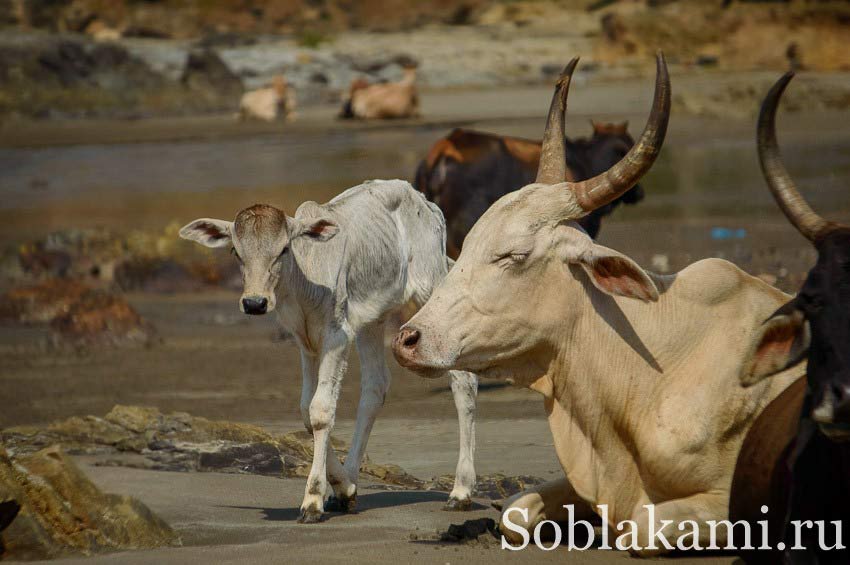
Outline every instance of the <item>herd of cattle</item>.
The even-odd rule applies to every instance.
[[[460,455],[448,509],[469,509],[474,485],[474,419],[478,377],[499,378],[541,393],[564,477],[505,500],[502,519],[515,508],[524,511],[520,525],[530,531],[543,520],[566,520],[566,505],[573,505],[576,518],[591,519],[604,504],[610,524],[634,521],[642,556],[668,552],[645,537],[666,522],[741,520],[753,525],[769,521],[769,549],[743,555],[748,561],[770,563],[849,563],[847,551],[822,549],[850,541],[850,271],[850,228],[822,219],[803,200],[780,160],[773,122],[779,100],[793,74],[784,75],[765,98],[758,124],[758,150],[767,186],[789,220],[818,250],[818,260],[797,297],[791,297],[724,260],[707,258],[667,277],[647,272],[628,257],[593,241],[601,218],[619,202],[634,203],[644,195],[637,185],[661,152],[670,113],[670,82],[663,54],[658,54],[654,100],[647,124],[636,144],[621,125],[595,126],[592,139],[571,141],[563,134],[567,96],[577,59],[570,62],[557,82],[542,142],[457,130],[435,144],[415,174],[418,191],[405,181],[369,181],[347,190],[323,206],[306,201],[292,217],[269,205],[256,205],[239,212],[233,222],[204,218],[185,225],[180,236],[210,247],[229,247],[242,265],[244,286],[239,308],[248,315],[274,311],[300,347],[303,378],[301,412],[316,447],[301,509],[301,522],[317,522],[328,509],[352,511],[356,503],[358,471],[373,423],[390,384],[383,339],[386,320],[410,302],[421,308],[391,341],[396,361],[427,379],[449,374],[460,423]],[[362,370],[361,394],[352,448],[342,466],[330,443],[337,401],[351,346],[357,346]],[[672,546],[685,533],[680,529],[666,531]],[[521,541],[515,529],[501,528],[509,542]],[[708,528],[699,529],[699,544],[708,545]],[[731,530],[714,532],[722,548]],[[354,91],[349,110],[357,113]]]
[[[344,119],[395,119],[419,117],[419,99],[416,84],[416,67],[409,64],[403,67],[403,77],[398,82],[382,82],[371,84],[364,78],[353,79],[338,117]],[[237,115],[238,120],[257,120],[271,122],[279,120],[292,121],[296,116],[296,92],[283,76],[279,75],[274,77],[271,85],[247,92],[241,98]]]

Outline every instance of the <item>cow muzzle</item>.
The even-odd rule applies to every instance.
[[[850,385],[838,384],[830,387],[826,390],[820,403],[814,409],[812,413],[813,418],[823,433],[831,439],[845,441],[850,440]]]
[[[416,328],[404,326],[393,339],[392,348],[395,358],[400,365],[405,368],[415,372],[421,376],[427,378],[435,378],[443,375],[449,367],[436,366],[427,360],[428,355],[423,355],[422,338],[422,332]]]
[[[241,304],[242,310],[245,314],[254,315],[264,315],[268,310],[268,299],[264,297],[254,296],[249,296],[241,298]]]

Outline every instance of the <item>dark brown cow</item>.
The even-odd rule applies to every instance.
[[[807,376],[769,404],[750,430],[738,458],[730,502],[730,519],[747,521],[754,525],[760,520],[768,520],[770,549],[742,555],[750,563],[850,564],[850,550],[837,547],[837,542],[850,547],[850,227],[826,221],[811,209],[799,193],[779,157],[774,121],[778,101],[794,73],[788,73],[772,88],[762,107],[758,130],[759,155],[768,186],[788,219],[818,250],[818,259],[798,295],[764,322],[762,334],[749,359],[743,383],[749,385],[807,359]]]
[[[447,254],[456,259],[465,236],[481,215],[499,198],[534,181],[540,159],[541,142],[517,137],[504,136],[464,129],[455,129],[446,137],[436,142],[418,168],[414,185],[443,211],[447,224]],[[623,158],[634,143],[625,124],[605,124],[593,123],[594,132],[591,138],[566,139],[567,181],[578,181],[588,179],[604,172]],[[595,238],[599,231],[602,217],[609,215],[620,202],[635,204],[643,198],[643,189],[638,185],[614,201],[581,218],[579,222],[591,237]]]

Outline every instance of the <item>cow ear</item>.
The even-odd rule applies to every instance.
[[[585,271],[596,288],[607,294],[627,297],[649,302],[656,302],[659,297],[659,292],[654,282],[644,270],[628,257],[611,249],[594,243],[588,238],[589,242],[579,254],[568,254],[567,260],[578,265]]]
[[[299,235],[306,236],[317,241],[326,241],[334,237],[339,232],[339,225],[327,218],[321,218],[316,220],[312,220],[302,225]]]
[[[231,243],[233,223],[215,219],[203,218],[189,223],[180,229],[179,234],[181,238],[193,241],[210,248],[217,248],[226,246]]]
[[[766,378],[796,365],[806,358],[811,338],[809,325],[793,300],[779,309],[758,328],[753,344],[746,358],[744,369],[741,375],[741,384],[746,387],[751,386]]]

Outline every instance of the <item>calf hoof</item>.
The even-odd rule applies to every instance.
[[[338,497],[335,495],[331,495],[327,500],[324,507],[326,512],[335,512],[352,513],[356,512],[356,494],[350,497]]]
[[[308,524],[321,522],[323,518],[323,514],[321,511],[314,509],[309,509],[302,508],[298,519],[298,523],[304,524]]]
[[[468,511],[472,509],[472,502],[470,498],[461,499],[450,497],[444,506],[442,510],[449,511]]]

